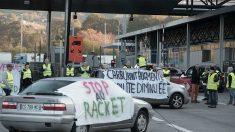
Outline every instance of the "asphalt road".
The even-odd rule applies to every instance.
[[[221,93],[223,94],[219,94],[219,104],[216,109],[208,108],[204,101],[198,104],[191,104],[191,103],[186,105],[181,109],[178,110],[170,109],[166,106],[162,106],[158,108],[154,108],[156,112],[149,125],[148,132],[234,132],[235,130],[235,106],[227,105],[226,104],[228,100],[228,93]],[[126,129],[127,130],[106,131],[109,132],[130,132],[130,130]],[[7,132],[6,128],[5,130],[0,124],[0,132]]]

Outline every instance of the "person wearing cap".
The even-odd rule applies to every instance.
[[[82,78],[90,78],[91,70],[89,66],[88,66],[86,62],[85,61],[79,69],[79,73]]]
[[[7,70],[3,76],[3,81],[1,85],[2,88],[6,96],[9,96],[13,90],[14,86],[14,80],[13,76],[12,71],[13,66],[10,64],[7,65]]]
[[[75,73],[74,64],[69,64],[66,69],[66,76],[69,77],[74,77],[75,75]]]
[[[235,106],[235,75],[233,67],[228,67],[228,75],[227,79],[226,88],[228,88],[229,92],[230,99],[229,100],[228,105],[234,104],[233,105]]]
[[[216,108],[217,102],[217,92],[218,88],[217,85],[218,79],[217,74],[214,67],[212,67],[214,66],[210,67],[210,72],[208,76],[207,87],[207,89],[209,93],[209,100],[211,100],[207,103],[209,103],[209,106],[207,107],[212,108]]]
[[[142,55],[138,55],[137,62],[138,67],[141,68],[146,68],[147,64],[147,62],[146,58]]]
[[[32,76],[32,70],[31,72],[30,66],[28,62],[26,62],[25,66],[21,73],[21,84],[20,93],[22,91],[30,85],[32,84],[32,78],[33,74]]]
[[[52,77],[53,73],[53,68],[51,64],[50,62],[49,64],[49,59],[45,59],[44,64],[43,63],[42,68],[43,78],[48,78]]]

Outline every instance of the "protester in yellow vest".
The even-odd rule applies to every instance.
[[[86,62],[85,61],[79,69],[79,73],[82,78],[90,78],[91,70],[89,66],[88,66]]]
[[[209,103],[209,106],[207,107],[212,108],[216,108],[217,102],[217,92],[218,88],[217,85],[218,79],[216,71],[215,73],[215,69],[214,67],[210,67],[210,72],[208,76],[207,88],[209,92],[209,100],[211,100],[207,103]]]
[[[69,77],[74,77],[75,76],[75,72],[74,65],[73,64],[69,64],[66,69],[66,76]]]
[[[53,68],[51,64],[49,63],[49,59],[45,59],[45,61],[43,65],[42,66],[42,73],[44,78],[47,78],[52,77],[53,73]]]
[[[141,55],[139,55],[137,59],[137,64],[139,67],[140,68],[146,68],[147,64],[147,61],[145,57]]]
[[[10,64],[7,65],[7,70],[3,76],[3,81],[1,85],[1,87],[3,90],[6,96],[9,96],[14,89],[14,81],[12,71],[13,66]]]
[[[226,88],[228,88],[229,92],[230,99],[229,100],[228,105],[229,105],[233,104],[235,107],[235,76],[234,69],[232,67],[228,67],[228,75],[227,79]]]
[[[166,79],[170,81],[170,69],[169,71],[168,67],[163,67],[163,75]]]
[[[30,85],[32,84],[32,72],[30,68],[28,61],[25,65],[25,68],[22,70],[21,75],[21,84],[20,93],[22,91]]]

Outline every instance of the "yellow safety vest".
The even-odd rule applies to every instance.
[[[48,64],[47,67],[44,63],[43,65],[43,70],[44,68],[43,74],[44,78],[46,76],[52,76],[51,65],[52,64]]]
[[[163,74],[166,79],[170,80],[170,70],[169,69],[165,70],[167,69],[163,69]]]
[[[66,68],[66,76],[74,76],[74,67],[70,68],[72,69]]]
[[[230,72],[228,76],[229,76],[230,74],[232,78],[231,87],[231,88],[235,88],[235,75],[232,71],[231,74]],[[226,89],[227,88],[229,88],[229,84],[228,77],[227,77]]]
[[[13,76],[12,72],[7,71],[7,81],[10,89],[14,89],[13,88],[14,85]]]
[[[211,73],[213,74],[209,74],[208,77],[207,89],[212,90],[217,90],[218,89],[217,82],[214,82],[214,79],[217,73]]]
[[[88,65],[86,69],[85,70],[82,66],[81,69],[81,71],[85,72],[82,74],[81,75],[82,78],[89,78],[90,76],[90,74],[86,72],[89,71],[89,67]]]
[[[29,69],[25,70],[27,71],[23,71],[23,79],[30,78],[32,78],[31,70]]]
[[[138,60],[139,60],[138,65],[140,67],[146,66],[147,63],[145,58],[143,57],[139,57]]]

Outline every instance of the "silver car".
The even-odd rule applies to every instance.
[[[178,109],[182,108],[183,105],[188,103],[189,101],[189,95],[188,91],[185,87],[185,86],[173,83],[169,81],[168,81],[167,85],[168,95],[166,99],[154,99],[142,98],[138,98],[141,99],[153,105],[153,106],[168,105],[172,108],[174,109]]]
[[[4,97],[0,107],[0,120],[3,126],[7,128],[9,132],[28,131],[36,131],[67,132],[88,132],[100,130],[121,129],[127,128],[131,128],[131,132],[146,132],[148,126],[149,120],[153,116],[153,111],[151,105],[141,100],[133,99],[134,103],[134,114],[132,119],[119,122],[113,122],[101,124],[96,124],[88,126],[81,126],[77,127],[75,123],[77,120],[75,117],[75,107],[72,99],[60,93],[55,92],[60,88],[82,79],[78,78],[51,78],[49,79],[43,79],[36,82],[32,85],[27,88],[21,93],[17,96],[12,96]]]
[[[185,86],[170,82],[171,81],[166,80],[167,82],[167,88],[168,94],[167,98],[163,99],[159,99],[143,98],[138,97],[138,99],[144,100],[145,101],[149,103],[154,106],[167,105],[174,109],[178,109],[182,108],[183,105],[188,103],[189,101],[189,94],[187,88]],[[100,78],[104,78],[104,73],[103,75],[104,70],[99,70],[94,74],[96,74],[95,77]]]

